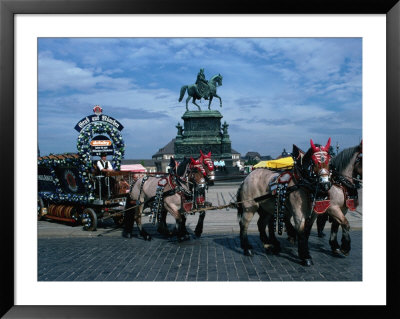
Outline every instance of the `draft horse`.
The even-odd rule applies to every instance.
[[[186,229],[185,223],[186,219],[183,207],[183,201],[191,196],[188,180],[192,180],[199,184],[204,177],[202,173],[198,170],[190,172],[187,180],[171,172],[164,177],[149,176],[145,176],[138,179],[134,184],[129,193],[127,209],[125,216],[124,236],[128,238],[132,238],[132,232],[135,221],[140,235],[146,240],[151,240],[151,236],[146,232],[142,226],[142,213],[145,207],[151,207],[151,218],[154,225],[156,221],[160,223],[162,214],[169,212],[175,218],[176,224],[173,234],[177,236],[178,241],[189,240],[189,234]],[[186,170],[189,163],[185,163]]]
[[[311,147],[301,159],[300,163],[295,162],[295,170],[279,172],[264,168],[254,170],[243,181],[237,192],[238,216],[240,231],[240,243],[245,255],[253,256],[252,247],[248,240],[247,232],[249,224],[257,211],[260,217],[257,223],[261,241],[266,249],[272,249],[276,254],[280,249],[280,244],[275,235],[274,231],[270,232],[270,239],[267,235],[266,228],[274,216],[279,220],[282,229],[284,214],[293,216],[298,242],[298,254],[302,265],[309,266],[313,264],[308,245],[308,240],[313,218],[312,210],[326,210],[326,194],[331,186],[329,167],[330,157],[328,153],[331,140],[330,137],[325,147],[315,144],[310,140]]]
[[[185,203],[184,207],[186,212],[194,208],[199,209],[206,208],[207,204],[206,199],[206,189],[214,184],[215,176],[214,165],[211,156],[211,152],[204,154],[200,149],[200,157],[196,159],[191,158],[189,159],[185,159],[175,170],[176,174],[181,178],[186,179],[189,185],[189,189],[192,194],[192,198]],[[201,237],[203,230],[204,221],[206,214],[206,210],[204,210],[199,212],[199,218],[194,231],[196,237]],[[164,212],[161,219],[160,230],[164,235],[170,235],[166,222],[166,212]],[[194,174],[195,172],[203,174],[203,178],[198,178],[198,175]]]
[[[358,190],[361,186],[360,182],[362,181],[362,141],[359,145],[345,149],[332,159],[331,163],[332,175],[332,187],[329,192],[330,200],[331,204],[327,212],[329,215],[338,215],[343,214],[344,217],[349,210],[354,211],[358,204]],[[341,253],[346,256],[348,255],[351,249],[351,241],[349,231],[349,227],[342,227],[342,232],[341,245],[339,246],[337,239],[338,229],[340,224],[335,218],[332,222],[331,231],[329,242],[333,253],[338,255]]]

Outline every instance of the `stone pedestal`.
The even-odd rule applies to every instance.
[[[219,111],[188,111],[183,114],[182,118],[184,122],[183,128],[178,122],[177,128],[178,130],[174,147],[176,160],[180,160],[184,157],[190,157],[197,158],[201,151],[206,154],[211,151],[213,160],[224,160],[227,167],[231,167],[232,163],[231,142],[227,131],[229,125],[225,123],[221,125],[221,120],[223,117]]]

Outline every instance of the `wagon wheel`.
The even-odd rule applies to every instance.
[[[119,227],[122,227],[124,222],[124,216],[117,216],[113,217],[113,220],[115,224]]]
[[[37,209],[37,219],[38,221],[42,219],[43,217],[42,212],[44,208],[45,208],[44,203],[42,198],[38,196]]]
[[[83,228],[84,230],[93,231],[95,231],[97,227],[97,215],[95,211],[91,208],[86,208],[82,213],[81,222],[82,220]]]

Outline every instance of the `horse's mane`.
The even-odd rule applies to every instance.
[[[302,167],[305,168],[306,168],[311,164],[312,160],[311,158],[313,153],[312,150],[311,146],[307,151],[303,157],[302,162]],[[318,144],[315,144],[316,147],[320,147],[322,145]]]
[[[360,151],[360,150],[359,146],[356,146],[345,149],[342,151],[332,159],[330,163],[332,168],[338,172],[342,172],[349,164],[355,153]]]
[[[189,159],[185,157],[181,163],[179,165],[177,169],[177,175],[182,177],[185,174],[187,166],[188,165],[190,161]]]

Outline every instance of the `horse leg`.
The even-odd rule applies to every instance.
[[[140,209],[139,211],[138,209],[139,213],[135,214],[134,218],[136,223],[138,227],[140,236],[142,236],[143,239],[146,240],[150,241],[151,239],[150,233],[149,235],[144,229],[141,222],[141,214],[142,216]]]
[[[201,237],[202,231],[203,233],[203,228],[204,220],[206,215],[206,211],[201,211],[199,215],[198,223],[197,224],[195,229],[195,233],[196,237]]]
[[[123,237],[127,238],[131,238],[134,224],[135,215],[137,214],[136,210],[137,210],[137,208],[135,209],[130,209],[125,212],[124,221],[124,228],[122,234]],[[126,209],[127,208],[132,207],[132,205],[127,205]],[[129,199],[126,201],[129,202]]]
[[[323,213],[323,214],[318,215],[317,220],[317,229],[318,237],[325,237],[325,235],[323,231],[324,228],[328,218],[328,214],[327,213]]]
[[[339,249],[340,247],[337,240],[337,236],[339,225],[339,223],[335,220],[332,221],[329,243],[331,247],[332,252],[336,255],[340,255],[340,251]]]
[[[193,105],[194,103],[198,108],[200,112],[201,110],[200,106],[194,101],[196,100],[195,97],[193,97],[192,101]]]
[[[294,218],[298,241],[298,254],[300,259],[303,266],[309,266],[313,265],[313,263],[309,250],[308,242],[310,231],[312,225],[313,219],[307,218],[303,215],[299,207],[294,212],[293,216]]]
[[[172,232],[169,229],[166,221],[167,213],[167,212],[164,208],[161,213],[161,217],[159,222],[158,225],[157,231],[161,234],[167,237],[168,237],[172,236]]]
[[[241,247],[244,251],[244,255],[249,256],[253,256],[252,248],[253,250],[253,246],[249,243],[247,233],[248,227],[250,222],[254,215],[254,212],[243,212],[242,216],[241,216],[239,221],[240,231],[240,237]]]
[[[191,96],[188,96],[187,100],[186,98],[186,110],[189,111],[188,107],[188,103],[191,98]]]
[[[208,109],[211,110],[210,108],[212,99],[213,99],[213,95],[210,95]]]
[[[351,249],[351,241],[349,231],[346,227],[342,227],[342,234],[340,251],[347,257]],[[347,213],[347,211],[343,213]]]
[[[260,209],[258,211],[260,216],[258,221],[257,223],[258,229],[260,233],[260,238],[264,245],[266,252],[270,251],[274,254],[279,254],[279,253],[281,249],[280,243],[277,239],[275,235],[274,222],[270,215],[266,212]],[[266,233],[266,228],[268,224],[268,228],[269,238]]]
[[[290,220],[290,216],[287,214],[285,214],[284,221],[285,226],[288,237],[287,239],[293,244],[296,242],[296,230],[292,224]]]
[[[182,215],[181,214],[180,218],[176,219],[176,229],[175,233],[177,237],[178,242],[180,242],[185,241],[190,239],[190,237],[185,225],[186,219],[186,217]]]
[[[222,101],[221,97],[216,94],[214,96],[218,98],[219,98],[220,102],[220,107],[222,107]]]

